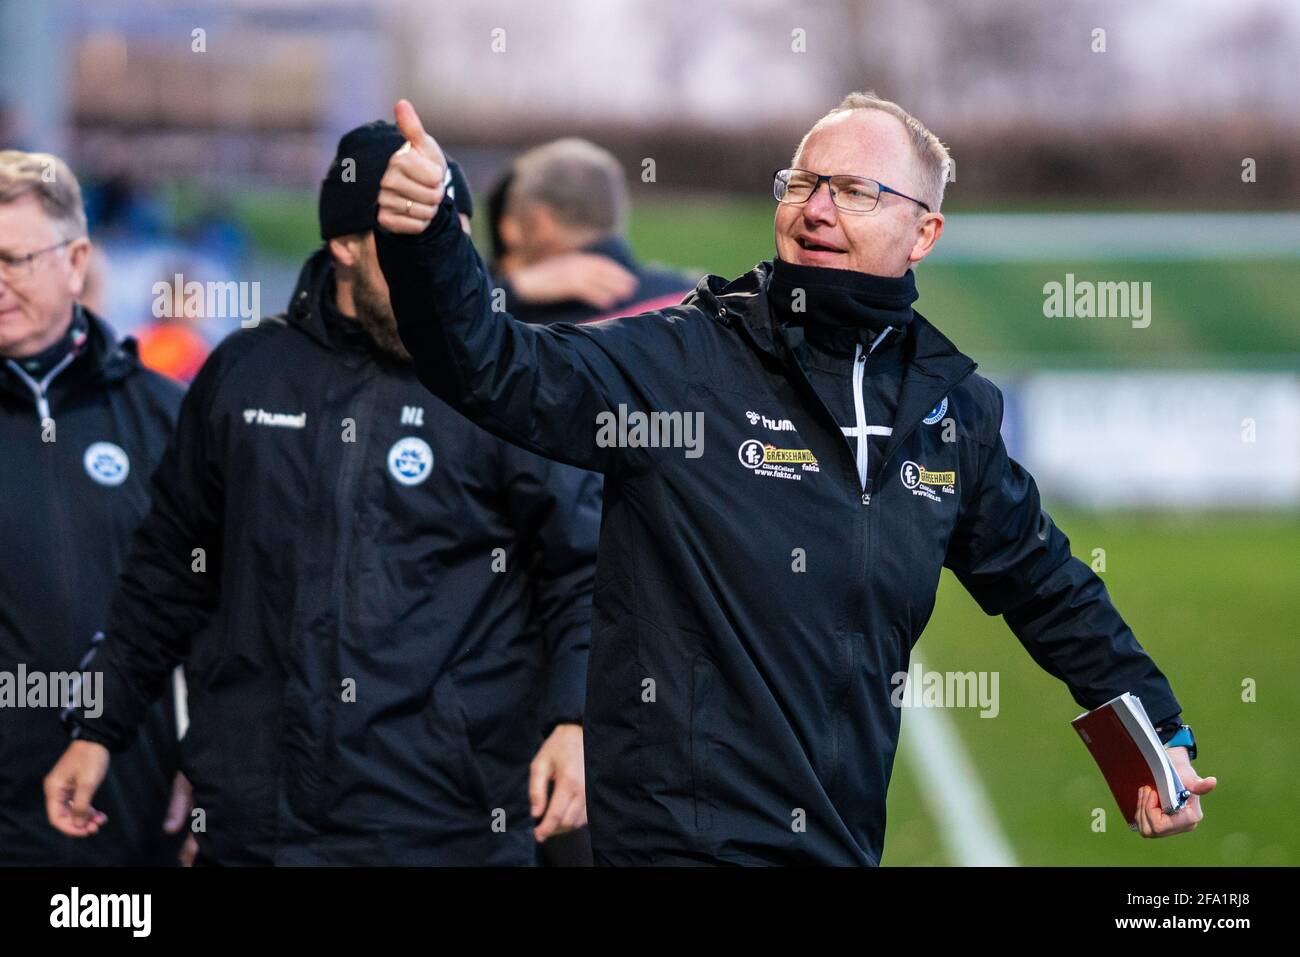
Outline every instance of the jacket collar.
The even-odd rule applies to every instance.
[[[616,262],[620,265],[634,272],[636,271],[636,259],[630,246],[624,238],[615,235],[602,238],[583,247],[584,252],[602,255]]]
[[[124,378],[142,367],[139,360],[136,340],[132,337],[119,338],[116,332],[110,324],[91,310],[75,302],[73,306],[74,313],[82,316],[86,325],[87,337],[76,359],[67,366],[88,370],[93,380],[97,382],[112,382]],[[7,368],[8,362],[4,361],[0,365]]]
[[[894,427],[884,454],[886,460],[954,386],[973,372],[978,365],[916,311],[900,342],[904,372]],[[772,261],[761,261],[751,271],[731,281],[711,274],[702,279],[684,304],[694,304],[712,314],[721,325],[735,328],[753,348],[776,363],[790,376],[797,364],[771,311],[766,292],[771,279]]]
[[[116,332],[109,323],[90,310],[77,305],[87,320],[88,332],[86,355],[95,381],[105,383],[118,381],[143,368],[138,356],[137,340],[129,336],[119,339]]]
[[[143,368],[138,356],[136,342],[131,336],[120,340],[111,325],[92,311],[75,303],[73,308],[86,320],[87,340],[73,359],[55,367],[46,377],[47,396],[56,392],[64,394],[84,384],[105,385],[121,381]],[[27,402],[37,402],[30,377],[26,378],[6,360],[0,359],[0,388]]]
[[[301,270],[286,315],[288,322],[328,349],[350,351],[373,355],[377,349],[370,337],[358,323],[343,316],[334,304],[336,289],[333,262],[325,245],[308,257]]]

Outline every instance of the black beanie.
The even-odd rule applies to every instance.
[[[340,140],[336,155],[321,186],[319,198],[319,219],[321,237],[324,241],[337,236],[370,231],[376,226],[376,207],[380,181],[394,152],[406,142],[394,123],[374,121],[347,132]],[[448,158],[452,180],[448,190],[460,212],[472,217],[472,198],[468,184],[458,164]]]

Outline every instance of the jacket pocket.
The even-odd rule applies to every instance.
[[[702,831],[710,830],[713,823],[713,810],[712,777],[715,772],[716,750],[716,737],[719,718],[718,685],[717,674],[712,662],[703,656],[697,656],[692,662],[690,735],[690,757],[696,829]]]
[[[450,674],[444,674],[433,686],[430,706],[426,711],[426,726],[436,753],[445,763],[445,767],[466,803],[485,809],[489,803],[486,782],[475,755],[466,709]]]
[[[834,789],[840,777],[845,762],[852,752],[851,743],[853,720],[851,701],[854,684],[859,683],[863,646],[867,638],[863,633],[839,631],[833,634],[833,669],[825,685],[825,702],[827,721],[818,754],[816,771],[824,787],[829,791]]]

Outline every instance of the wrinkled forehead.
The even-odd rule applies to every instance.
[[[854,174],[876,179],[898,189],[916,191],[918,178],[917,162],[907,131],[901,120],[880,110],[862,109],[839,114],[820,122],[812,129],[796,158],[797,167],[825,174]]]

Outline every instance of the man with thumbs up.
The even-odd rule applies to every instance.
[[[885,834],[885,800],[902,719],[892,693],[930,616],[942,567],[950,568],[988,614],[1001,615],[1033,658],[1089,710],[1127,691],[1141,698],[1192,798],[1185,809],[1166,814],[1148,793],[1134,794],[1145,838],[1191,831],[1201,819],[1200,798],[1216,785],[1190,768],[1196,746],[1168,682],[1116,611],[1100,579],[1070,552],[1069,541],[1042,509],[1035,481],[1008,453],[1000,436],[1003,397],[966,356],[911,306],[917,297],[913,267],[931,252],[943,231],[941,205],[950,158],[939,139],[894,102],[855,92],[815,124],[773,182],[775,257],[732,281],[709,275],[680,306],[586,325],[529,326],[502,312],[473,245],[456,227],[456,199],[447,195],[447,159],[406,100],[396,106],[405,145],[396,151],[380,184],[377,247],[400,332],[423,384],[477,423],[528,450],[606,474],[584,733],[592,843],[598,863],[879,865]],[[604,420],[702,415],[701,454],[609,436]]]

